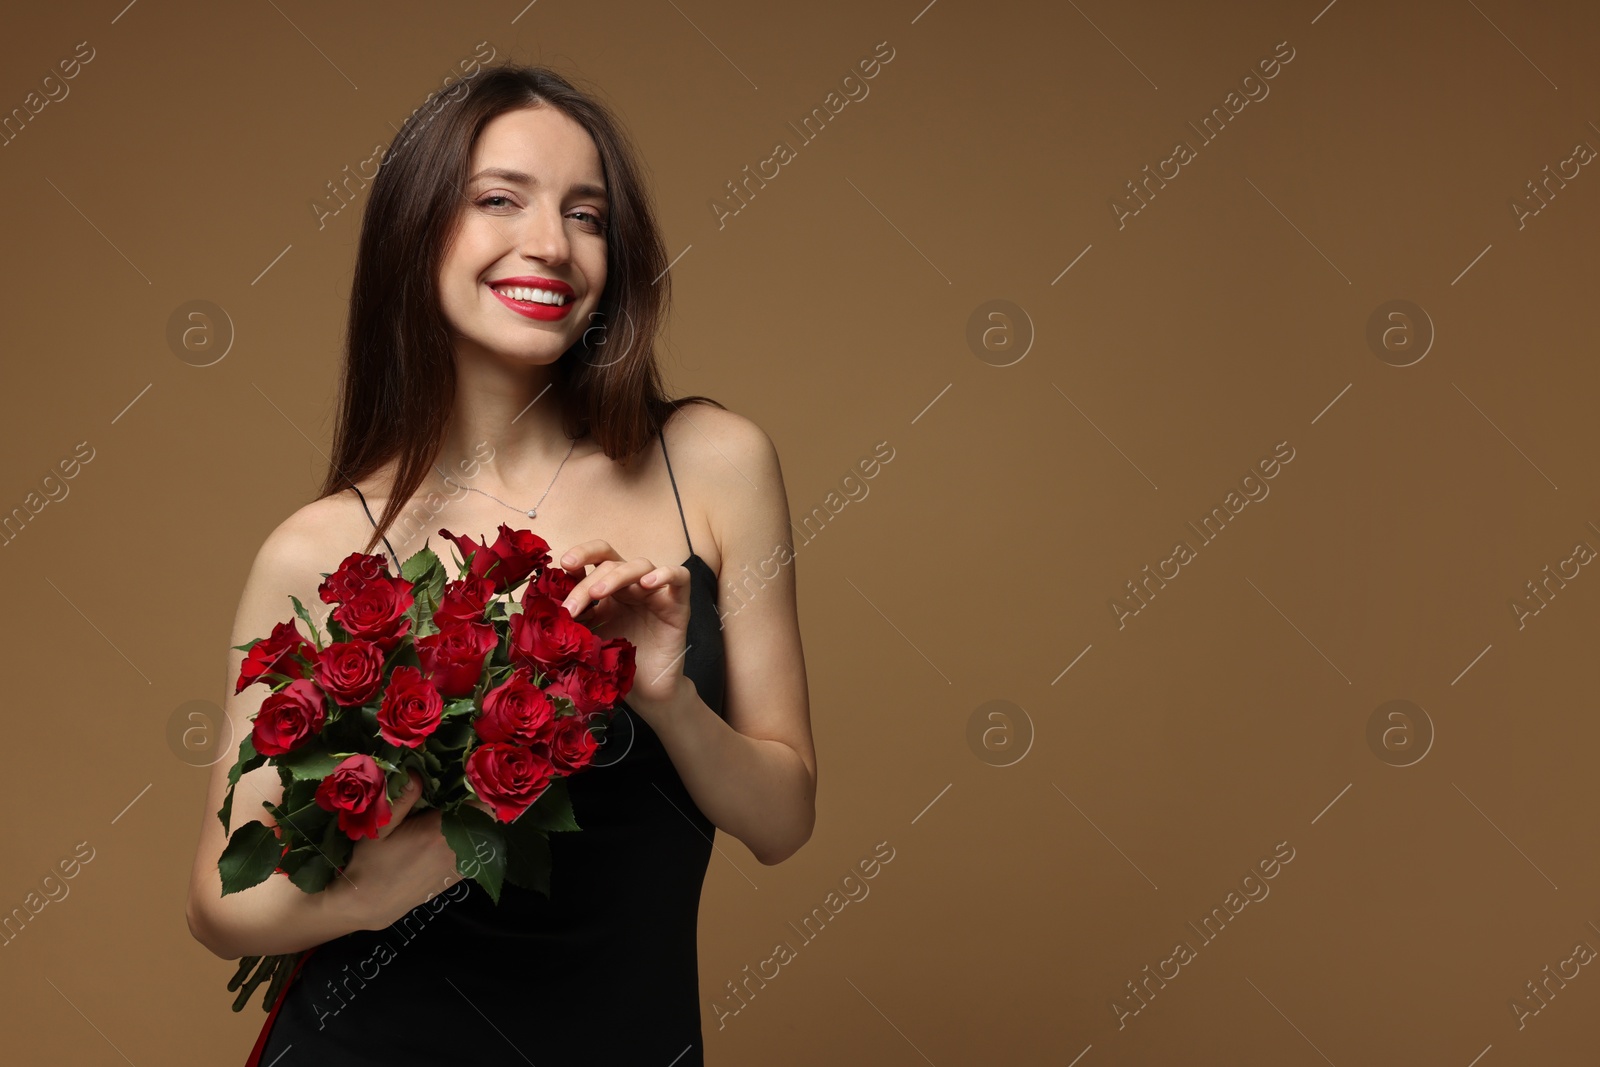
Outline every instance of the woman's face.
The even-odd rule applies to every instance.
[[[553,107],[539,106],[502,113],[486,124],[474,148],[457,228],[444,256],[439,279],[442,307],[458,341],[522,364],[552,364],[592,326],[606,324],[591,320],[605,286],[607,261],[605,184],[598,152],[586,130]]]

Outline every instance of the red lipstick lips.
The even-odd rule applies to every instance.
[[[575,301],[575,293],[571,286],[560,280],[537,276],[518,276],[497,279],[487,284],[499,301],[514,312],[529,318],[545,321],[559,320],[569,314]],[[514,298],[501,291],[508,288],[523,289],[537,289],[558,295],[564,302],[558,305]]]

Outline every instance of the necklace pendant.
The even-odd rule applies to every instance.
[[[531,519],[536,518],[537,511],[536,507],[528,510],[526,514]]]

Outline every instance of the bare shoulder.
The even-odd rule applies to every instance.
[[[344,558],[363,547],[371,527],[353,493],[341,492],[309,502],[286,517],[263,540],[252,568],[250,583],[278,595],[314,596],[323,574],[334,571]]]
[[[302,506],[285,518],[266,538],[262,548],[288,560],[301,559],[318,562],[338,553],[339,559],[360,548],[371,526],[354,494],[346,491],[317,499]]]
[[[719,549],[717,562],[724,571],[731,555],[737,556],[759,542],[770,548],[773,538],[787,538],[789,517],[778,452],[769,435],[755,421],[736,412],[698,401],[681,407],[671,415],[663,431],[672,460],[674,477],[704,518]]]
[[[693,476],[714,488],[754,478],[757,473],[771,473],[777,466],[777,449],[765,431],[753,420],[734,411],[697,401],[680,407],[669,418],[664,430],[671,456],[684,456],[686,463],[692,464]]]

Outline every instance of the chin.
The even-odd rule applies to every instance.
[[[496,350],[502,358],[523,366],[531,367],[540,366],[550,366],[556,363],[571,346],[571,342],[562,339],[559,347],[553,347],[542,344],[534,345],[510,345]]]

